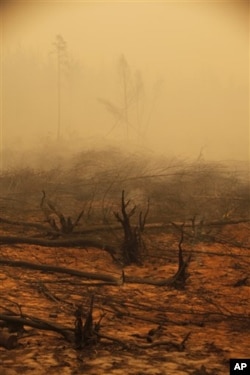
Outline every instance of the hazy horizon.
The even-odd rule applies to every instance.
[[[131,144],[135,147],[166,155],[195,158],[201,153],[206,159],[219,160],[249,160],[249,1],[217,1],[109,2],[79,1],[1,1],[1,164],[4,169],[5,149],[36,149],[47,142],[69,142],[71,149],[79,150],[87,146]]]

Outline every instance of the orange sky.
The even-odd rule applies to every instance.
[[[62,131],[65,137],[73,131],[83,137],[107,137],[113,142],[125,135],[118,125],[110,132],[114,124],[114,119],[98,101],[98,97],[104,98],[119,106],[123,99],[120,91],[117,65],[120,55],[124,54],[132,72],[140,71],[145,88],[144,107],[140,127],[144,129],[144,141],[147,147],[168,154],[196,156],[202,148],[207,158],[230,159],[247,159],[249,153],[249,1],[128,1],[124,2],[116,1],[6,1],[1,4],[2,40],[2,81],[1,88],[3,117],[1,121],[3,146],[13,139],[23,138],[28,142],[43,134],[53,135],[56,131],[56,99],[51,96],[49,105],[46,101],[53,91],[52,80],[40,82],[37,74],[32,75],[21,60],[30,58],[45,72],[45,65],[52,77],[52,70],[47,67],[53,59],[51,53],[56,34],[62,35],[67,44],[67,51],[70,58],[79,68],[80,72],[75,81],[65,75],[62,91],[63,110],[62,117]],[[132,133],[135,126],[135,107],[130,108],[131,125],[130,140],[134,141],[138,134]]]

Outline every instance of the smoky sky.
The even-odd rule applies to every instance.
[[[64,58],[60,63],[60,137],[79,148],[86,142],[109,142],[113,144],[128,143],[168,155],[191,157],[198,156],[201,150],[208,159],[229,159],[246,160],[249,156],[249,1],[219,1],[76,1],[1,1],[1,147],[32,147],[43,140],[56,138],[58,126],[58,51],[55,44],[59,35],[65,43]],[[126,73],[125,81],[121,61],[125,61]]]

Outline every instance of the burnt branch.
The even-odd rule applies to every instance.
[[[149,205],[150,201],[148,198],[148,202],[146,211],[144,215],[144,217],[142,211],[140,212],[139,217],[139,227],[141,232],[145,231],[144,230],[145,225],[146,223],[146,219],[148,215],[149,211]]]
[[[5,321],[5,322],[13,324],[13,323],[31,327],[38,329],[52,331],[56,332],[62,335],[66,340],[71,342],[72,340],[72,329],[70,328],[63,327],[53,323],[48,322],[38,318],[25,315],[21,317],[8,315],[0,313],[0,321]]]
[[[123,258],[124,263],[127,265],[132,263],[141,264],[142,253],[144,248],[144,244],[141,237],[141,234],[144,228],[147,214],[147,211],[143,218],[141,212],[139,215],[139,224],[135,226],[132,226],[130,219],[135,214],[136,210],[136,205],[134,206],[128,212],[128,207],[131,200],[125,201],[125,193],[123,189],[121,199],[121,213],[117,212],[114,212],[114,216],[116,217],[117,221],[121,223],[124,233],[124,238],[121,246],[121,250]]]
[[[182,244],[184,240],[184,233],[185,235],[184,226],[186,224],[178,225],[172,222],[172,224],[180,233],[180,239],[178,245],[179,252],[178,253],[178,269],[176,273],[173,278],[173,285],[178,289],[182,289],[185,287],[185,283],[188,276],[186,270],[191,258],[190,254],[186,261],[185,259],[184,261],[183,254]]]
[[[74,223],[70,216],[66,217],[55,207],[56,206],[46,199],[46,194],[44,190],[42,190],[42,200],[41,198],[40,206],[45,216],[46,221],[47,221],[53,230],[59,233],[65,234],[69,234],[73,232],[74,228],[76,227],[80,220],[84,212],[82,209]]]
[[[97,324],[96,325],[93,321],[93,315],[94,295],[91,296],[91,297],[89,310],[84,324],[83,326],[83,315],[82,306],[78,306],[75,312],[75,318],[76,316],[75,325],[75,341],[76,347],[77,349],[81,349],[86,346],[92,346],[96,344],[98,342],[99,338],[97,334],[97,332],[100,328],[100,326],[101,318]]]

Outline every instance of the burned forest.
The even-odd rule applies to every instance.
[[[249,303],[250,277],[249,273],[250,251],[250,210],[248,165],[244,163],[169,159],[111,148],[85,150],[48,168],[10,168],[1,172],[0,224],[0,374],[87,374],[222,375],[228,373],[230,358],[243,358],[249,355],[249,332],[250,326]]]

